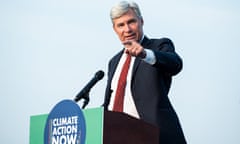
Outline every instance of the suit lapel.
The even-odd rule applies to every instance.
[[[109,75],[109,78],[111,82],[113,77],[113,76],[116,70],[121,57],[123,53],[123,50],[119,52],[113,60],[112,63],[112,68],[110,69],[112,69]]]
[[[137,69],[139,65],[142,60],[140,58],[136,57],[133,67],[132,72],[132,81],[134,78],[134,76]],[[150,44],[150,41],[145,35],[144,38],[141,44],[144,48],[148,48]]]

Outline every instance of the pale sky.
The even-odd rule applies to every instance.
[[[30,116],[50,112],[54,105],[64,99],[73,99],[76,95],[94,75],[100,69],[107,73],[108,60],[123,47],[112,29],[109,13],[110,7],[118,1],[114,0],[98,1],[90,0],[86,1],[74,0],[10,0],[6,1],[0,0],[0,95],[2,100],[0,124],[2,124],[0,133],[1,143],[20,144],[29,143],[29,124]],[[181,122],[188,144],[240,144],[240,75],[240,48],[240,2],[236,0],[225,1],[221,0],[203,0],[199,2],[188,0],[181,1],[173,0],[164,1],[150,0],[136,0],[141,8],[144,19],[144,33],[151,38],[169,37],[174,43],[176,50],[183,59],[184,65],[182,72],[174,77],[169,96]],[[103,102],[106,79],[106,75],[90,92],[90,102],[87,108],[99,107]]]

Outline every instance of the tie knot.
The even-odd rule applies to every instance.
[[[127,54],[126,58],[126,62],[129,61],[131,61],[131,55],[129,54]]]

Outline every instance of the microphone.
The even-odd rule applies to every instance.
[[[82,98],[83,98],[87,101],[89,101],[89,97],[88,97],[90,89],[100,80],[104,77],[104,72],[102,70],[98,70],[100,71],[96,72],[94,76],[88,83],[77,95],[74,100],[76,102],[77,102]]]

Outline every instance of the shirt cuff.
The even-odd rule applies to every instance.
[[[146,57],[142,59],[144,60],[144,61],[152,65],[156,63],[156,58],[153,51],[148,49],[145,49],[146,55]]]

